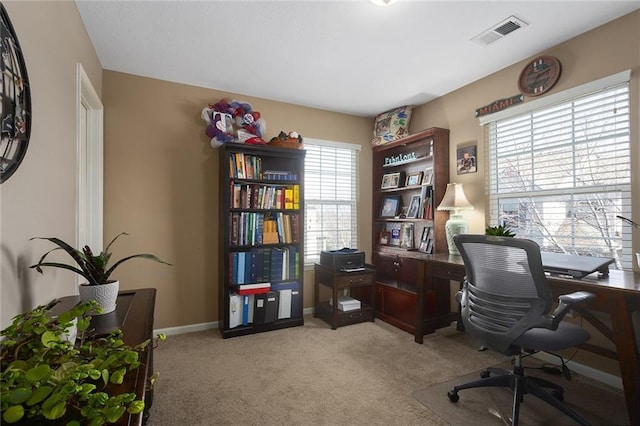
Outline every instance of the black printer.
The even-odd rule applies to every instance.
[[[337,271],[354,271],[363,270],[365,266],[365,253],[356,249],[343,248],[339,250],[325,251],[321,251],[320,258],[320,264]]]

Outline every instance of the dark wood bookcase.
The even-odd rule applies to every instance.
[[[220,211],[221,228],[219,242],[219,328],[223,338],[231,337],[295,326],[303,325],[304,204],[304,150],[233,143],[227,143],[220,148]],[[240,294],[255,291],[255,286],[264,288],[269,287],[269,293]]]
[[[419,285],[424,285],[424,314],[427,326],[425,332],[432,332],[436,328],[447,325],[450,320],[450,287],[427,281],[424,260],[437,253],[444,253],[448,251],[444,227],[448,217],[448,212],[437,211],[437,207],[443,198],[449,178],[449,129],[431,128],[385,145],[373,147],[372,261],[376,269],[376,313],[377,317],[411,333],[415,333],[417,317],[417,294]]]

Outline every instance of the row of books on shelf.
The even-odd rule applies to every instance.
[[[249,251],[233,252],[229,254],[230,258],[230,282],[240,294],[249,293],[256,293],[269,286],[269,282],[283,281],[297,279],[300,263],[300,256],[295,246],[287,246],[285,247],[254,247]],[[257,289],[259,291],[248,291]]]
[[[230,191],[230,208],[272,209],[300,209],[300,186],[297,184],[286,186],[254,184],[242,184],[232,181]]]
[[[229,176],[242,179],[261,179],[262,173],[262,159],[259,157],[242,153],[230,153],[229,164]]]
[[[276,170],[262,170],[262,158],[260,157],[243,153],[230,153],[229,162],[229,175],[234,178],[243,179],[258,179],[284,181],[294,181],[298,180],[297,173],[292,171]]]
[[[241,295],[232,291],[229,295],[229,327],[234,328],[240,326],[247,326],[251,324],[255,325],[272,323],[279,320],[298,317],[302,314],[301,305],[302,302],[298,282],[290,282],[286,283],[280,283],[269,288],[266,292],[254,294],[247,294]]]
[[[230,245],[237,245],[287,244],[299,243],[300,229],[300,216],[297,214],[287,214],[280,212],[271,212],[267,213],[253,212],[235,212],[230,214]]]

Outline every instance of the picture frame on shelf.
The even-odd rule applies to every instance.
[[[414,173],[409,173],[406,178],[405,185],[407,187],[412,186],[416,186],[420,185],[422,180],[423,172],[418,172]]]
[[[418,251],[426,253],[431,254],[433,247],[433,228],[430,226],[426,226],[423,230],[421,237],[420,243],[418,247]]]
[[[433,183],[433,168],[427,168],[424,172],[422,180],[422,185],[432,185]]]
[[[400,187],[402,175],[402,172],[398,172],[394,173],[384,174],[382,178],[381,189],[394,189]]]
[[[419,210],[420,205],[421,197],[420,195],[416,195],[412,196],[411,200],[407,214],[407,218],[417,218]]]
[[[384,245],[389,245],[391,242],[391,232],[389,231],[384,230],[380,232],[379,240],[379,244]]]
[[[382,200],[381,206],[380,217],[383,218],[392,218],[397,216],[401,206],[401,196],[384,196]]]
[[[414,249],[414,223],[402,223],[400,231],[400,247],[410,249]]]
[[[401,231],[401,224],[396,222],[391,222],[386,224],[386,230],[389,234],[389,241],[388,245],[393,246],[399,246],[401,241],[400,239]]]

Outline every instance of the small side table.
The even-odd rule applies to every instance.
[[[374,280],[375,270],[372,265],[367,265],[363,271],[343,272],[315,263],[314,268],[314,317],[319,317],[330,325],[334,331],[340,326],[375,320],[375,303]],[[356,310],[342,311],[338,309],[338,299],[342,291],[348,291],[350,295],[361,302],[361,308]],[[319,291],[321,284],[331,289],[332,297],[332,305],[327,301],[319,301]]]

